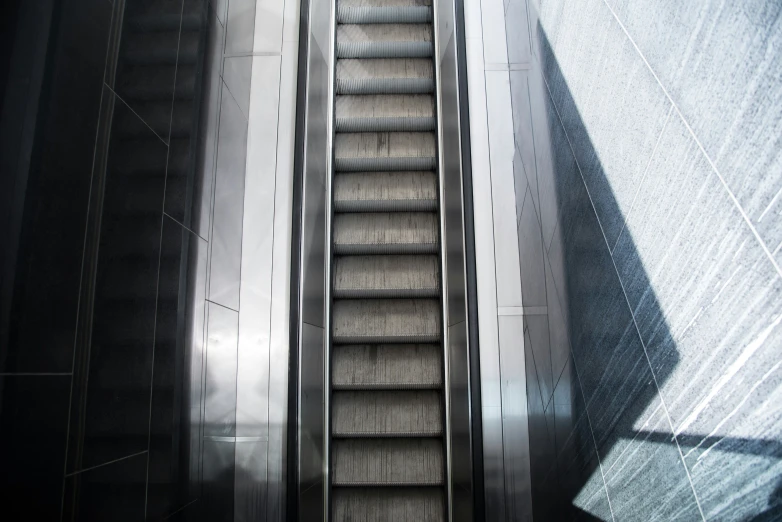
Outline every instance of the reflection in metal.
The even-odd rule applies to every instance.
[[[328,212],[327,189],[331,158],[330,139],[332,126],[330,122],[332,58],[332,0],[314,0],[309,3],[301,37],[307,45],[301,49],[299,73],[306,75],[306,84],[298,101],[298,110],[304,112],[297,132],[302,134],[303,157],[299,180],[301,184],[300,245],[299,258],[292,264],[298,280],[298,308],[293,311],[298,344],[295,348],[297,363],[297,413],[295,454],[290,456],[296,464],[289,492],[289,511],[299,510],[288,514],[302,520],[315,520],[323,517],[327,507],[323,490],[328,483],[326,479],[326,417],[324,413],[326,373],[326,289]]]

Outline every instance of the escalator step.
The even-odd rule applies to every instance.
[[[437,256],[431,255],[400,255],[398,256],[343,256],[335,259],[334,268],[334,290],[333,294],[335,298],[394,298],[437,297],[439,293],[439,269]]]
[[[344,213],[335,215],[333,226],[334,253],[339,254],[429,254],[438,252],[439,239],[438,220],[436,214],[425,212],[400,212],[396,213]]]
[[[388,345],[337,345],[333,348],[331,365],[332,383],[333,389],[439,389],[442,385],[442,348],[435,344],[390,344]]]
[[[336,212],[383,212],[406,211],[435,211],[437,207],[437,182],[434,172],[420,171],[422,172],[360,172],[340,173],[335,176],[333,186],[334,208]]]
[[[332,395],[332,435],[339,437],[421,437],[442,435],[442,413],[440,392],[432,390],[385,390],[381,391],[338,391]]]
[[[434,91],[434,78],[432,62],[428,59],[341,59],[337,61],[336,74],[336,93],[341,94],[375,94],[379,93],[400,94],[430,93]]]
[[[336,488],[333,492],[332,500],[333,522],[446,522],[443,507],[445,501],[443,491],[438,488]]]
[[[434,105],[432,95],[339,95],[336,100],[336,132],[367,132],[400,131],[414,132],[431,131],[435,129]]]
[[[375,300],[365,299],[363,300],[338,300],[333,303],[332,323],[333,333],[332,337],[335,344],[425,343],[440,342],[440,312],[438,299],[389,299]]]
[[[342,58],[427,58],[432,56],[434,50],[431,25],[425,24],[370,24],[366,25],[342,24],[337,26],[337,57]]]
[[[337,22],[343,24],[378,24],[401,23],[428,23],[432,21],[431,0],[339,0],[337,7]]]
[[[338,133],[335,138],[335,167],[337,171],[378,171],[401,170],[409,171],[416,170],[430,170],[436,168],[436,150],[434,134],[427,132],[416,133],[410,132],[369,132],[365,133]]]
[[[438,486],[444,484],[443,465],[443,450],[441,440],[430,438],[399,438],[381,439],[358,438],[356,439],[335,439],[332,445],[332,484],[338,486]]]

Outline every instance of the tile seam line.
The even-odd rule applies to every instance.
[[[669,109],[666,117],[648,161],[640,180],[632,201],[626,215],[622,218],[622,227],[619,234],[616,239],[612,248],[609,249],[612,256],[617,247],[622,236],[627,228],[628,222],[634,208],[644,182],[650,169],[658,148],[669,123],[673,110],[673,104],[669,108]]]
[[[266,467],[265,471],[266,481],[265,489],[268,497],[269,461],[269,426],[271,415],[271,397],[272,339],[271,330],[274,304],[272,298],[274,284],[275,246],[277,242],[275,227],[277,212],[277,187],[279,164],[280,130],[281,125],[280,121],[282,101],[281,93],[283,82],[282,74],[283,68],[283,61],[281,57],[279,67],[279,78],[277,88],[277,117],[275,133],[274,173],[273,206],[271,229],[272,242],[270,251],[271,262],[269,296],[269,337],[266,362],[268,370],[266,387],[267,391],[266,414],[267,432],[266,443]],[[283,16],[282,31],[285,32],[285,20]],[[285,8],[285,2],[283,2],[283,12]]]
[[[668,409],[658,383],[657,378],[646,350],[646,346],[641,335],[631,306],[628,299],[620,276],[613,257],[610,250],[610,247],[587,186],[579,164],[577,160],[569,137],[560,116],[558,109],[553,101],[553,97],[548,82],[543,78],[553,107],[557,115],[559,123],[562,127],[575,162],[577,166],[583,184],[599,226],[605,243],[614,267],[617,278],[621,287],[637,333],[643,349],[645,357],[650,368],[657,392],[662,404],[686,474],[688,478],[702,520],[706,521],[695,487],[684,459],[678,439],[675,433]]]
[[[275,52],[271,51],[267,52],[255,51],[249,52],[224,53],[223,58],[253,57],[271,57],[282,56],[282,52]]]
[[[234,312],[238,314],[239,310],[234,309],[222,304],[212,300],[208,299],[205,300],[205,301],[223,308]]]
[[[117,100],[118,100],[126,107],[148,128],[168,149],[169,143],[164,140],[146,121],[145,119],[140,116],[126,100],[115,91],[113,87],[109,86],[105,81],[103,83],[106,88],[110,90]],[[173,105],[172,107],[172,114],[173,112]],[[111,129],[108,130],[111,132]]]
[[[776,261],[764,240],[763,240],[744,209],[705,149],[687,120],[682,113],[678,106],[649,63],[644,55],[619,18],[606,0],[603,0],[603,2],[651,73],[664,93],[671,103],[673,107],[707,161],[727,192],[735,206],[759,243],[779,276],[782,277],[782,269]]]
[[[592,439],[595,452],[595,456],[598,462],[598,466],[604,486],[604,490],[611,514],[612,520],[616,521],[608,489],[602,462],[594,433],[585,395],[583,389],[582,380],[580,377],[572,347],[573,346],[569,346],[570,350],[570,355],[572,359],[573,368],[578,385],[582,400],[584,401],[584,412],[590,430],[590,434]]]
[[[164,211],[163,213],[165,217],[167,217],[182,227],[182,228],[208,243],[208,240],[193,230],[189,227],[185,225],[177,219],[169,214],[168,212]]]
[[[150,372],[149,407],[146,468],[145,478],[144,507],[145,519],[148,515],[150,460],[150,454],[152,430],[155,366],[155,358],[157,335],[158,306],[160,298],[160,272],[163,256],[163,240],[166,215],[165,206],[169,169],[171,129],[173,118],[179,63],[179,56],[182,32],[182,19],[184,8],[184,1],[180,8],[180,22],[177,40],[177,57],[174,68],[174,87],[171,97],[171,106],[169,114],[165,173],[163,179],[163,195],[161,203],[161,213],[157,270],[155,297],[155,314],[152,332],[152,343]]]
[[[99,464],[94,466],[75,471],[65,475],[65,478],[71,477],[80,474],[90,471],[113,464],[119,462],[133,458],[148,453],[148,450],[144,450],[139,452],[116,459]]]

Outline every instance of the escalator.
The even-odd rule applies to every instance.
[[[442,324],[440,213],[437,167],[437,127],[433,54],[432,6],[430,0],[336,0],[335,122],[332,201],[330,412],[330,509],[332,521],[442,521],[446,519],[446,477]]]

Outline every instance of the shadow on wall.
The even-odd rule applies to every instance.
[[[676,397],[660,392],[676,372],[681,360],[676,339],[681,339],[690,325],[672,330],[630,229],[624,226],[626,217],[615,199],[611,184],[543,28],[536,27],[541,49],[546,109],[550,137],[551,179],[537,179],[542,230],[546,231],[545,186],[556,196],[556,215],[549,229],[554,237],[543,237],[548,286],[550,316],[552,295],[558,299],[564,315],[570,349],[569,360],[554,369],[552,398],[543,397],[535,383],[541,368],[547,364],[533,347],[527,351],[529,419],[533,509],[535,520],[697,520],[709,512],[704,506],[718,502],[711,492],[705,494],[698,481],[702,474],[735,473],[735,477],[716,488],[731,505],[724,513],[731,519],[769,520],[779,516],[782,505],[782,480],[775,471],[782,457],[782,445],[776,440],[723,436],[719,418],[712,433],[696,431],[698,414],[715,416],[714,410],[698,409],[699,393],[675,383]],[[603,216],[618,216],[622,230],[610,243],[595,208]],[[704,177],[692,197],[722,188],[713,175]],[[715,394],[739,371],[733,366],[734,374],[710,376],[707,382]],[[673,406],[681,412],[680,401],[687,401],[688,418],[669,419]],[[705,357],[718,352],[708,340],[699,339]],[[745,394],[752,384],[740,380],[729,383]],[[664,255],[673,255],[670,245],[659,245]],[[745,345],[730,349],[748,356]],[[525,323],[525,346],[531,346],[528,329]],[[680,283],[687,288],[699,274]],[[623,265],[616,267],[617,254],[622,255]],[[675,122],[669,117],[668,130],[675,129]],[[591,150],[591,157],[573,152]],[[722,412],[726,421],[735,411]],[[588,191],[582,176],[587,178],[592,191]]]

